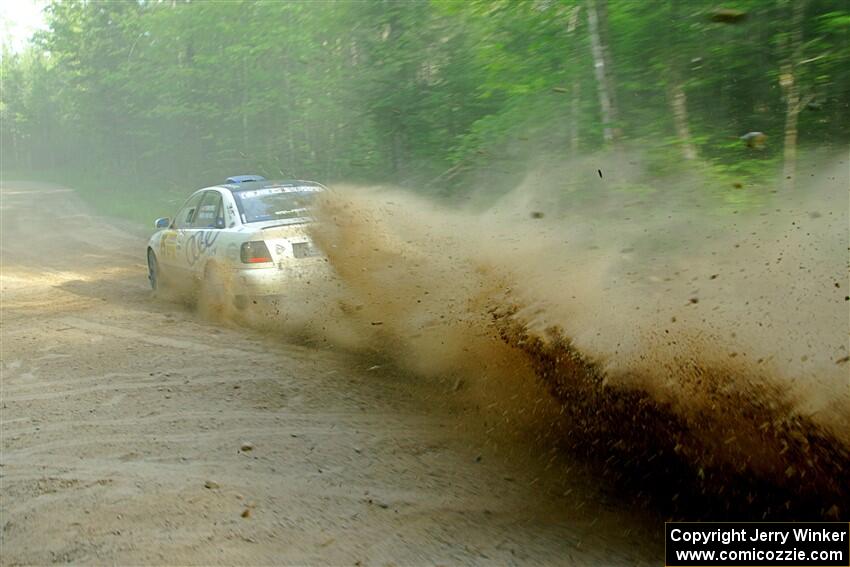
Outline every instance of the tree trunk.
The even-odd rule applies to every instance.
[[[580,129],[579,129],[581,114],[581,82],[579,76],[574,76],[573,80],[571,100],[571,106],[570,147],[571,151],[574,156],[578,154],[580,143]],[[572,13],[568,21],[567,30],[568,37],[573,35],[578,25],[581,6],[577,5],[573,9]],[[579,45],[574,36],[572,41],[574,45],[573,48],[577,51]]]
[[[401,170],[402,142],[402,136],[398,126],[397,125],[393,131],[392,138],[391,155],[392,171],[396,178],[397,179]]]
[[[786,92],[786,102],[787,106],[784,132],[783,183],[785,188],[790,190],[794,189],[796,173],[797,145],[797,126],[800,102],[799,91],[792,74],[791,84],[784,88]]]
[[[603,130],[603,138],[606,143],[611,143],[615,141],[617,136],[614,126],[616,115],[616,109],[613,102],[609,77],[606,69],[605,52],[601,35],[596,0],[587,0],[588,25],[594,69],[597,86]]]
[[[11,131],[12,151],[14,158],[15,169],[21,169],[20,164],[21,164],[20,151],[18,140],[17,129],[17,125],[11,118],[9,122],[12,122]]]
[[[610,47],[610,40],[608,22],[608,17],[607,0],[598,0],[597,9],[597,18],[601,49],[608,94],[610,98],[611,116],[615,140],[619,138],[621,134],[619,123],[619,107],[614,74],[614,70]]]
[[[680,6],[676,1],[670,1],[666,3],[668,20],[677,23],[671,29],[672,34],[669,48],[666,54],[665,78],[668,100],[678,143],[683,159],[690,161],[697,158],[697,151],[692,139],[689,126],[687,99],[684,87],[685,67],[681,48],[684,31],[683,26],[678,23],[682,21]]]
[[[243,87],[241,89],[240,109],[241,119],[241,128],[242,150],[247,156],[249,152],[248,143],[248,120],[246,95],[247,89]],[[242,56],[241,74],[242,80],[241,85],[246,85],[247,83],[246,71],[247,63],[245,55]]]
[[[281,153],[278,162],[278,167],[284,177],[294,177],[291,167],[296,161],[296,153],[294,133],[294,104],[281,106],[280,112],[274,113],[282,123],[281,130],[286,134],[282,134],[284,149]],[[290,79],[289,66],[294,64],[294,58],[290,56],[289,47],[285,46],[283,50],[280,63],[281,70],[282,96],[281,100],[294,100],[293,89]]]
[[[572,91],[571,112],[570,145],[571,151],[574,156],[578,154],[580,142],[580,136],[579,125],[581,116],[580,111],[581,84],[579,80],[574,80]]]
[[[792,0],[792,15],[789,32],[785,44],[785,58],[780,68],[779,82],[786,102],[786,118],[784,130],[783,179],[783,188],[787,190],[793,190],[795,186],[798,135],[797,124],[802,105],[799,86],[796,74],[796,65],[799,58],[802,44],[802,22],[806,3],[802,0]]]
[[[682,155],[685,160],[694,160],[697,156],[697,152],[692,140],[689,128],[688,121],[687,98],[683,87],[681,81],[674,79],[669,82],[669,97],[676,131]]]

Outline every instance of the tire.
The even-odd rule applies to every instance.
[[[162,287],[161,282],[161,274],[157,259],[152,249],[148,249],[147,253],[148,269],[148,277],[151,288],[155,293],[157,291]]]

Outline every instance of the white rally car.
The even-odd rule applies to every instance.
[[[155,221],[156,233],[150,238],[147,249],[148,275],[153,290],[170,289],[179,292],[201,293],[213,304],[232,304],[239,308],[244,307],[250,298],[282,295],[294,279],[308,279],[327,272],[327,261],[311,242],[306,230],[307,224],[311,222],[310,207],[317,194],[327,188],[318,183],[307,181],[269,181],[257,175],[243,175],[227,178],[227,183],[198,190],[189,197],[173,219],[161,218]]]

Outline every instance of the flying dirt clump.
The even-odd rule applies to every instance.
[[[683,515],[722,518],[731,513],[738,518],[743,514],[755,518],[837,517],[850,503],[850,495],[842,474],[850,465],[850,450],[839,438],[797,411],[790,399],[766,376],[753,376],[750,368],[705,356],[700,362],[676,369],[687,384],[688,405],[653,398],[647,391],[611,382],[600,368],[577,352],[559,328],[548,329],[545,338],[528,334],[527,327],[517,320],[510,309],[492,313],[504,341],[526,353],[530,364],[558,401],[566,408],[569,435],[562,442],[570,451],[600,463],[604,474],[636,490],[649,490],[657,497],[669,498],[671,511]]]
[[[847,308],[841,288],[846,285],[847,206],[839,207],[846,176],[835,167],[796,200],[776,198],[769,204],[711,206],[711,200],[666,193],[653,198],[609,189],[575,207],[540,176],[484,211],[452,211],[396,190],[341,189],[324,197],[312,237],[325,252],[341,284],[322,295],[341,309],[313,314],[340,345],[382,353],[422,377],[463,376],[474,395],[504,406],[506,416],[558,421],[561,446],[598,464],[601,470],[620,484],[664,502],[673,513],[711,517],[836,517],[850,509],[850,494],[840,480],[850,465],[847,377]],[[543,219],[529,212],[547,210]]]

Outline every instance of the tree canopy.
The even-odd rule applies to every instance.
[[[48,27],[20,54],[4,48],[2,102],[3,170],[72,172],[110,181],[112,187],[139,185],[182,192],[236,173],[254,172],[269,176],[407,184],[442,195],[461,195],[480,171],[504,172],[504,186],[514,182],[532,156],[565,160],[607,148],[640,146],[661,173],[692,161],[720,174],[765,177],[779,174],[781,163],[796,160],[797,148],[847,144],[850,135],[850,13],[844,0],[734,0],[720,6],[713,0],[639,2],[626,0],[375,0],[367,2],[214,1],[55,0],[46,7]],[[761,133],[764,138],[740,138],[748,133]]]

